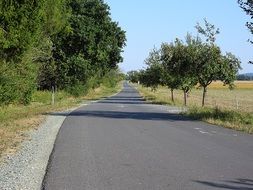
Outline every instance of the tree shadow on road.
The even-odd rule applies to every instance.
[[[156,121],[160,120],[171,121],[193,121],[192,119],[185,117],[179,114],[168,113],[150,112],[132,112],[112,111],[96,111],[98,110],[92,111],[80,110],[76,110],[66,115],[66,113],[52,113],[48,115],[60,116],[83,117],[91,117],[102,118],[121,119],[125,119],[144,120],[149,120]]]
[[[251,179],[235,179],[235,180],[228,181],[230,180],[219,182],[201,181],[198,180],[194,181],[194,182],[205,185],[206,186],[212,187],[217,189],[218,188],[222,189],[237,190],[253,190],[253,180]]]
[[[120,101],[112,101],[107,100],[103,101],[99,101],[98,103],[109,104],[149,104],[143,100],[143,101],[138,100],[134,101],[133,100],[129,101],[128,100]]]

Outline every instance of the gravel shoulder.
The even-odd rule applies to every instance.
[[[44,122],[35,130],[30,131],[27,133],[28,139],[22,142],[18,151],[14,154],[5,156],[0,159],[4,161],[0,163],[0,190],[40,190],[46,171],[49,159],[54,147],[55,140],[60,129],[67,115],[71,113],[72,111],[77,109],[88,104],[91,104],[97,101],[86,101],[78,106],[78,107],[61,112],[56,112],[52,114],[47,116]],[[115,93],[115,95],[119,93]]]
[[[212,125],[176,114],[181,109],[176,107],[154,105],[144,100],[135,89],[125,83],[124,88],[118,95],[97,102],[73,111],[65,120],[58,134],[43,183],[42,190],[64,189],[114,190],[173,189],[185,189],[204,190],[217,188],[238,189],[252,189],[252,185],[253,167],[252,136]]]
[[[49,158],[54,147],[55,140],[60,129],[67,115],[77,108],[73,109],[63,112],[59,112],[62,114],[56,114],[48,115],[45,120],[38,129],[28,132],[28,139],[21,143],[20,148],[14,155],[8,155],[1,159],[5,161],[0,164],[0,190],[25,190],[30,189],[37,190],[41,189],[41,184],[42,184],[47,167]],[[176,107],[159,106],[168,112],[177,113],[183,111]],[[87,104],[83,104],[79,107],[86,105]]]
[[[33,190],[40,189],[46,170],[49,158],[54,146],[54,143],[59,130],[64,121],[66,117],[73,109],[64,112],[64,114],[56,115],[49,115],[46,119],[37,130],[30,131],[28,134],[29,138],[21,144],[20,149],[16,154],[10,156],[6,156],[3,158],[4,162],[0,164],[0,190],[24,190],[31,189]]]

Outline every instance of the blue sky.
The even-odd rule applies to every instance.
[[[217,43],[221,48],[223,52],[231,52],[241,59],[243,69],[239,72],[241,73],[253,72],[253,65],[248,64],[248,60],[253,60],[253,45],[246,41],[253,37],[244,24],[250,19],[241,9],[238,5],[236,0],[179,0],[104,0],[110,6],[112,19],[118,22],[122,29],[126,31],[127,41],[127,45],[124,50],[123,56],[125,61],[119,65],[122,71],[126,72],[130,70],[137,70],[145,67],[144,60],[148,55],[151,49],[155,46],[159,48],[162,42],[171,42],[177,37],[183,40],[188,32],[194,35],[197,34],[195,26],[197,22],[203,23],[204,18],[219,28],[221,33],[217,37]]]

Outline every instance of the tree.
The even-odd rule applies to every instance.
[[[142,70],[138,74],[139,79],[144,86],[150,87],[155,90],[159,84],[164,85],[171,89],[171,98],[174,103],[174,89],[182,89],[184,93],[184,104],[187,105],[187,96],[191,89],[198,84],[203,88],[202,106],[204,106],[208,87],[214,80],[220,80],[231,88],[233,87],[233,83],[240,68],[240,60],[230,52],[225,55],[222,55],[220,48],[215,44],[216,36],[220,31],[213,25],[204,20],[205,24],[203,28],[198,22],[196,28],[199,34],[205,36],[205,42],[202,41],[200,37],[194,37],[189,34],[187,34],[185,42],[178,39],[171,43],[163,43],[158,51],[155,47],[149,54],[149,57],[144,61],[148,66],[146,70]]]
[[[167,73],[165,69],[164,72],[162,74],[162,84],[166,86],[170,89],[171,93],[171,100],[174,104],[175,101],[174,96],[174,90],[178,89],[180,85],[180,81],[179,78],[177,78],[173,76],[171,76],[168,72]]]
[[[239,70],[240,69],[241,69],[239,57],[238,59],[236,56],[229,52],[230,53],[226,53],[226,55],[222,56],[222,63],[219,76],[219,79],[223,81],[224,85],[229,85],[230,89],[233,89],[234,85],[233,83],[237,78],[237,74]]]
[[[156,90],[161,83],[162,81],[162,76],[161,74],[163,71],[162,65],[158,64],[152,64],[154,65],[150,65],[145,71],[141,71],[139,74],[139,77],[140,83],[146,87],[151,87],[151,90],[154,91]]]
[[[198,82],[203,89],[202,106],[206,105],[205,104],[205,99],[207,91],[207,86],[211,84],[213,80],[218,80],[219,65],[221,62],[221,52],[219,47],[215,45],[216,35],[219,34],[219,29],[216,29],[215,26],[207,22],[206,18],[204,21],[205,23],[205,27],[203,27],[198,23],[197,22],[196,28],[199,34],[202,34],[205,38],[206,36],[206,43],[201,43],[199,46],[199,51],[196,62],[196,72],[198,72],[199,73],[198,78]]]
[[[68,3],[71,10],[71,15],[68,21],[70,22],[71,32],[67,33],[63,31],[56,36],[53,41],[55,47],[53,53],[53,57],[56,63],[56,73],[57,71],[56,83],[60,88],[64,89],[77,84],[85,85],[89,82],[88,78],[103,78],[104,75],[112,69],[117,69],[117,64],[122,61],[121,53],[126,41],[125,33],[118,25],[118,23],[112,21],[110,17],[109,6],[101,0],[72,0]],[[80,76],[76,81],[76,75]],[[74,65],[78,65],[78,70]],[[79,62],[82,58],[83,62]]]
[[[219,28],[216,28],[213,24],[209,23],[205,18],[204,21],[204,25],[206,26],[202,27],[199,22],[195,27],[197,29],[198,33],[203,35],[206,39],[206,42],[211,44],[215,44],[216,39],[216,35],[220,33]]]
[[[221,65],[222,64],[221,53],[220,48],[216,46],[211,46],[207,44],[202,44],[200,47],[198,57],[196,61],[196,70],[199,74],[197,75],[198,79],[198,82],[203,89],[202,106],[206,105],[205,104],[205,100],[207,92],[207,87],[215,80],[217,80],[221,77],[219,77]]]
[[[224,82],[224,85],[228,84],[228,85],[232,86],[234,80],[237,73],[240,68],[240,61],[234,56],[230,53],[225,56],[222,56],[220,48],[215,44],[215,39],[216,39],[215,35],[219,33],[219,30],[205,20],[205,29],[198,24],[196,27],[199,33],[204,35],[206,38],[206,43],[199,43],[198,47],[197,52],[196,60],[194,61],[195,65],[195,71],[198,78],[198,82],[203,89],[202,107],[205,105],[205,99],[207,91],[207,87],[215,80],[220,80]]]
[[[188,34],[186,38],[187,40],[187,44],[183,44],[183,42],[179,40],[174,41],[175,45],[174,54],[172,60],[174,64],[174,70],[173,74],[179,79],[179,85],[181,90],[183,90],[184,96],[184,104],[186,107],[187,103],[187,98],[188,94],[193,87],[197,84],[197,79],[196,74],[194,71],[194,56],[196,48],[195,47],[195,40]]]
[[[127,74],[127,80],[128,80],[133,83],[138,83],[139,81],[139,72],[137,71],[129,71]]]
[[[0,3],[0,104],[8,104],[14,102],[26,104],[31,101],[32,92],[38,87],[40,89],[51,89],[51,87],[56,85],[61,89],[67,90],[75,85],[77,90],[96,86],[109,73],[116,77],[117,69],[117,64],[123,60],[121,53],[126,41],[125,32],[118,25],[118,23],[112,21],[110,16],[109,7],[103,0],[52,0],[18,1],[2,0]]]
[[[159,50],[155,47],[149,52],[149,56],[145,59],[144,63],[148,66],[161,64],[161,59],[160,50]]]
[[[43,38],[38,40],[37,45],[36,43],[36,48],[33,48],[35,56],[34,60],[39,63],[39,70],[37,80],[38,84],[38,88],[43,90],[50,89],[54,86],[56,86],[57,72],[57,67],[56,62],[53,56],[53,52],[55,48],[55,43],[54,39],[55,39],[57,35],[70,33],[70,25],[68,21],[71,15],[70,8],[68,5],[68,0],[56,0],[52,1],[52,0],[46,1],[48,0],[43,0],[44,4],[41,11],[41,15],[44,21],[41,26],[43,29],[42,34],[43,32]]]
[[[35,1],[16,1],[2,0],[0,4],[0,70],[5,70],[5,73],[9,73],[8,77],[4,74],[0,72],[0,78],[4,79],[0,86],[5,92],[0,94],[1,97],[4,93],[5,97],[9,97],[7,102],[6,98],[1,98],[3,103],[17,102],[26,104],[30,102],[33,90],[36,90],[37,85],[37,81],[40,81],[40,76],[47,76],[42,74],[45,68],[53,68],[48,66],[53,63],[52,54],[53,44],[51,38],[63,28],[66,24],[67,15],[66,6],[66,0],[61,0],[49,1],[45,0]],[[10,95],[5,94],[9,91]],[[11,88],[8,91],[7,87]],[[6,64],[8,69],[6,71]],[[10,97],[12,93],[13,98]]]
[[[174,51],[174,45],[173,43],[169,44],[167,43],[163,43],[161,46],[161,59],[163,67],[162,78],[162,83],[171,89],[171,99],[173,103],[174,101],[174,90],[179,88],[180,84],[180,80],[178,76],[176,76],[173,74],[174,70],[174,63],[172,59],[173,59]]]
[[[193,57],[194,56],[195,44],[196,43],[190,35],[187,35],[186,40],[187,38],[187,42],[186,44],[182,41],[178,39],[176,39],[173,43],[169,44],[162,44],[162,59],[165,71],[164,77],[165,81],[165,83],[171,88],[172,98],[173,102],[174,100],[173,90],[176,88],[183,90],[184,94],[184,104],[186,107],[187,103],[187,96],[190,91],[197,83],[196,73],[194,71],[194,61],[195,61]]]
[[[241,8],[245,11],[247,15],[249,15],[252,20],[253,18],[253,1],[251,0],[238,0],[238,2]],[[251,21],[252,22],[247,22],[246,25],[251,33],[252,35],[253,33],[253,22]],[[252,40],[248,40],[252,43],[253,45],[253,41]],[[250,63],[253,63],[251,60]]]
[[[44,27],[45,20],[43,15],[44,13],[44,8],[46,1],[13,1],[3,0],[0,4],[0,70],[6,71],[4,73],[0,72],[0,78],[2,78],[0,85],[0,92],[1,90],[0,96],[6,96],[4,97],[0,97],[0,103],[6,104],[13,102],[27,104],[30,102],[32,94],[36,87],[38,66],[36,64],[43,53],[43,50],[39,44],[44,41],[45,37],[44,32]],[[9,73],[8,76],[5,74]]]
[[[163,70],[161,62],[160,50],[159,50],[154,47],[150,52],[148,57],[147,57],[144,62],[148,66],[146,70],[141,72],[139,77],[140,79],[140,83],[147,87],[151,87],[151,90],[154,91],[157,89],[158,85],[162,84],[162,74]]]

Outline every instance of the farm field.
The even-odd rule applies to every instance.
[[[253,81],[235,81],[236,88],[232,90],[228,89],[228,87],[224,87],[221,82],[214,82],[209,86],[205,103],[206,103],[204,108],[201,107],[202,95],[202,89],[195,88],[189,93],[187,101],[188,110],[185,114],[191,117],[205,121],[210,123],[237,130],[244,131],[248,133],[253,133]],[[156,91],[152,92],[150,88],[147,88],[140,85],[134,85],[146,99],[155,103],[172,105],[170,89],[160,86]],[[174,93],[175,105],[183,107],[183,94],[181,90],[175,90]]]
[[[236,81],[234,82],[235,86],[235,89],[249,89],[253,90],[253,81]],[[228,89],[228,87],[223,85],[224,84],[220,81],[217,81],[212,83],[209,86],[210,89]]]
[[[253,113],[253,81],[236,81],[235,83],[236,87],[232,90],[228,89],[228,87],[223,85],[221,82],[215,82],[211,84],[208,88],[207,96],[205,101],[207,107],[218,107],[222,109],[237,110],[244,112]],[[157,91],[151,93],[150,89],[138,86],[139,90],[148,94],[152,99],[152,96],[156,96],[158,102],[171,104],[171,93],[169,88],[163,87],[159,87]],[[189,93],[187,101],[189,106],[201,106],[202,94],[202,89],[195,88]],[[183,105],[183,94],[181,90],[174,90],[174,97],[177,104]]]

